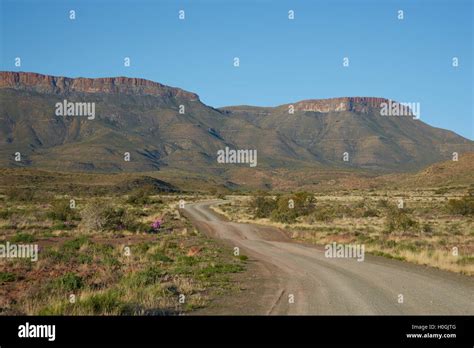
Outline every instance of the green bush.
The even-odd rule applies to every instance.
[[[449,213],[459,215],[474,215],[474,197],[470,196],[466,196],[461,199],[457,200],[449,200],[446,205],[446,208]]]
[[[314,219],[318,221],[323,221],[325,222],[333,220],[335,216],[335,214],[334,210],[328,207],[318,207],[311,216],[315,218]]]
[[[278,197],[275,199],[263,195],[259,195],[255,197],[251,205],[254,210],[254,218],[266,218],[270,217],[272,220],[285,223],[291,223],[295,222],[297,217],[311,214],[314,210],[315,206],[315,201],[312,194],[305,192],[299,192],[293,195],[287,195]],[[294,200],[292,206],[290,206],[290,200]]]
[[[165,274],[165,272],[158,268],[154,266],[150,266],[144,270],[136,272],[127,277],[126,281],[129,286],[136,287],[141,287],[155,284],[160,282],[162,278]]]
[[[129,195],[126,201],[127,203],[131,204],[140,205],[149,204],[150,202],[150,192],[149,188],[145,187],[134,190],[130,195]]]
[[[35,191],[32,189],[28,187],[26,188],[12,187],[7,189],[5,193],[9,200],[13,201],[28,202],[32,202],[35,197]]]
[[[8,282],[11,282],[16,280],[16,275],[10,272],[0,272],[0,284]]]
[[[78,302],[77,306],[81,308],[84,312],[89,313],[94,315],[115,314],[124,314],[127,309],[125,305],[121,300],[118,291],[111,289],[103,293],[94,294],[87,298]]]
[[[0,219],[6,219],[10,218],[13,214],[13,211],[9,209],[5,209],[7,210],[0,210]]]
[[[123,208],[115,208],[109,207],[104,210],[105,219],[105,223],[103,227],[106,230],[135,230],[138,225],[135,220],[135,217],[129,212]]]
[[[67,241],[63,243],[62,247],[61,245],[61,250],[66,252],[77,251],[84,245],[90,242],[87,236],[82,236]]]
[[[78,219],[78,215],[76,211],[70,207],[70,206],[69,202],[65,201],[54,202],[53,204],[50,211],[48,212],[48,216],[50,219],[65,222],[69,222]]]
[[[149,259],[155,261],[166,262],[170,262],[174,261],[163,253],[159,251],[158,251],[154,253],[149,255]]]
[[[31,234],[27,233],[19,233],[10,238],[10,242],[13,243],[31,243],[36,241],[36,237]]]
[[[258,195],[260,196],[256,196],[251,204],[251,206],[254,210],[254,217],[257,218],[267,218],[271,216],[272,211],[276,209],[277,207],[277,202],[271,197],[264,196],[262,195]]]
[[[433,231],[433,230],[432,226],[428,223],[424,223],[422,226],[422,231],[426,233],[432,233]]]
[[[84,286],[83,280],[81,277],[71,272],[69,272],[64,275],[63,276],[56,279],[52,282],[51,287],[54,289],[58,289],[62,291],[68,292],[72,292],[80,289]]]
[[[390,207],[390,203],[385,199],[382,199],[377,202],[377,207],[382,208],[388,208]]]
[[[407,232],[408,231],[417,229],[418,223],[409,216],[408,210],[396,207],[392,207],[387,210],[386,223],[386,227],[388,232],[399,231]]]
[[[378,217],[379,215],[378,211],[375,209],[368,208],[363,212],[362,217]]]

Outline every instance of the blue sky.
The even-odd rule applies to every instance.
[[[406,102],[421,102],[421,120],[435,126],[449,129],[474,140],[473,51],[473,6],[471,0],[311,0],[300,1],[242,0],[192,0],[188,1],[140,0],[115,1],[107,0],[54,1],[48,0],[0,0],[0,70],[28,71],[73,77],[131,76],[145,78],[198,93],[202,101],[215,107],[242,104],[270,106],[306,99],[345,96],[378,96]],[[185,9],[186,20],[179,20],[177,12]],[[240,68],[233,67],[233,57],[240,57]],[[459,57],[459,68],[452,67],[452,57]],[[76,10],[76,20],[69,20],[69,10]],[[295,10],[295,20],[288,20],[288,10]],[[14,64],[15,57],[21,57],[22,65],[19,69]],[[124,57],[131,57],[131,67],[124,67]],[[397,10],[404,10],[404,20],[397,19]],[[349,67],[343,68],[343,57],[349,57]]]

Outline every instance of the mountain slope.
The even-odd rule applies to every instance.
[[[219,164],[216,160],[217,151],[228,147],[232,149],[254,149],[258,151],[258,168],[265,171],[274,168],[320,170],[327,168],[360,168],[396,171],[416,169],[428,164],[450,158],[453,151],[461,153],[474,150],[473,142],[452,132],[435,128],[409,117],[380,117],[380,103],[388,100],[380,98],[341,98],[303,101],[293,104],[294,114],[288,112],[290,104],[267,108],[245,106],[216,109],[202,103],[196,94],[143,79],[121,77],[96,79],[55,77],[33,73],[0,72],[0,167],[27,166],[56,170],[116,172],[153,171],[165,168],[223,176],[233,171],[249,170],[246,164]],[[95,116],[92,120],[82,116],[55,116],[56,103],[68,102],[95,103]],[[15,161],[15,152],[21,152],[21,162]],[[345,151],[350,156],[347,162],[342,160]],[[131,161],[125,161],[128,152]]]
[[[473,151],[473,142],[449,131],[432,127],[423,122],[412,117],[388,116],[380,116],[380,104],[389,100],[381,98],[336,98],[323,100],[308,100],[272,108],[244,107],[234,107],[222,108],[228,115],[248,121],[265,130],[274,130],[292,139],[324,163],[341,163],[344,151],[348,153],[348,165],[365,168],[378,169],[382,168],[394,170],[401,169],[415,169],[450,157],[453,152]],[[289,107],[294,107],[294,114],[289,113]]]

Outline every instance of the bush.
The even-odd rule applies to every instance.
[[[251,205],[254,210],[254,218],[266,218],[270,217],[272,220],[285,223],[291,223],[295,222],[297,217],[307,215],[313,212],[315,207],[314,203],[315,201],[312,194],[304,192],[299,192],[293,195],[281,196],[276,199],[262,195],[255,197]],[[293,200],[293,204],[290,208],[290,200]]]
[[[32,234],[26,233],[19,233],[15,235],[10,239],[11,244],[12,243],[31,243],[35,241],[36,241],[36,239]]]
[[[135,230],[138,225],[135,220],[133,215],[123,208],[118,208],[108,207],[104,210],[105,218],[104,230]]]
[[[81,212],[82,224],[84,227],[90,230],[100,231],[113,230],[136,230],[140,225],[135,221],[135,217],[129,212],[122,208],[115,208],[111,206],[98,203],[99,202],[94,202],[85,207]]]
[[[8,272],[0,272],[0,284],[8,282],[11,282],[16,280],[16,275],[12,273]]]
[[[83,286],[83,281],[81,277],[71,272],[69,272],[64,275],[63,276],[56,279],[52,282],[51,287],[54,289],[58,289],[62,291],[71,292],[81,289]]]
[[[64,242],[62,246],[61,247],[61,251],[68,252],[78,251],[82,246],[88,243],[89,243],[89,239],[85,236],[83,236]]]
[[[7,210],[0,210],[0,219],[6,219],[10,218],[13,214],[13,211],[9,209],[5,209]]]
[[[474,197],[470,196],[466,196],[461,199],[457,200],[449,200],[447,203],[446,208],[449,213],[459,215],[474,215]]]
[[[264,196],[262,195],[258,195],[260,196],[256,196],[251,204],[251,206],[254,210],[254,217],[257,218],[269,218],[273,210],[277,208],[277,202],[273,198]]]
[[[145,269],[134,273],[129,276],[126,281],[129,286],[136,287],[141,287],[155,284],[160,282],[162,278],[165,274],[165,272],[154,266],[151,266]]]
[[[6,190],[6,195],[10,200],[14,201],[29,202],[33,201],[35,194],[34,190],[29,187],[25,188],[12,187]]]
[[[142,205],[150,203],[150,190],[148,187],[144,187],[135,190],[130,194],[126,202],[127,203],[131,204]]]
[[[333,219],[335,216],[335,212],[331,209],[327,207],[318,207],[320,208],[316,209],[312,216],[313,216],[315,220],[320,221],[325,221],[325,222],[333,220]]]
[[[379,215],[378,211],[375,209],[371,209],[369,208],[365,210],[362,215],[364,217],[378,217]]]
[[[78,215],[76,211],[70,207],[70,206],[69,202],[65,201],[59,201],[61,202],[57,202],[53,203],[51,210],[48,213],[48,217],[54,220],[65,222],[76,220],[78,219]]]
[[[422,227],[422,231],[425,233],[432,233],[433,231],[433,230],[432,226],[428,223],[424,223]]]
[[[296,222],[297,214],[294,210],[286,208],[278,208],[271,213],[271,219],[278,222],[287,223],[292,223]]]
[[[102,230],[106,222],[106,217],[104,213],[104,205],[98,202],[92,202],[85,207],[80,213],[81,217],[81,225],[89,230],[98,231]]]
[[[405,209],[392,207],[388,209],[387,208],[386,225],[388,232],[399,231],[407,232],[407,231],[416,229],[418,227],[418,223],[409,216],[409,212]]]
[[[112,289],[102,293],[94,294],[87,298],[78,302],[77,305],[79,307],[86,313],[95,315],[114,314],[123,314],[127,312],[127,308],[120,298],[120,294],[116,290]]]

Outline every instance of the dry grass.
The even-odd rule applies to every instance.
[[[474,225],[472,216],[453,215],[446,208],[449,199],[458,199],[464,196],[466,191],[465,186],[448,190],[430,189],[383,191],[372,190],[351,192],[345,191],[332,194],[316,194],[316,211],[325,212],[323,216],[316,214],[299,217],[295,223],[283,223],[273,221],[269,218],[254,218],[251,206],[252,196],[229,196],[230,203],[212,207],[215,211],[233,221],[274,226],[286,230],[291,238],[313,244],[322,245],[334,242],[364,244],[366,251],[379,255],[468,275],[474,275]],[[389,230],[387,222],[389,209],[384,206],[393,207],[403,198],[405,216],[414,225],[404,228],[396,226]],[[456,255],[453,248],[457,248],[458,255]]]
[[[231,275],[244,269],[245,262],[233,257],[232,250],[221,246],[199,233],[176,209],[180,199],[190,202],[199,198],[194,195],[169,195],[151,195],[147,204],[128,204],[126,196],[80,197],[76,202],[76,214],[50,214],[55,205],[34,200],[19,204],[4,197],[0,199],[0,244],[13,240],[23,244],[33,243],[38,244],[40,251],[37,263],[24,259],[0,259],[0,301],[0,314],[55,315],[175,315],[206,306],[216,295],[235,290]],[[101,224],[83,224],[85,214],[92,215],[103,211],[107,212]],[[163,226],[157,231],[152,230],[151,223],[159,218],[163,220]],[[57,195],[52,197],[56,201],[69,201],[69,196]],[[70,295],[75,295],[75,302],[71,304]],[[63,206],[57,213],[65,212]],[[181,294],[186,297],[180,302]],[[125,253],[127,247],[131,254]]]

